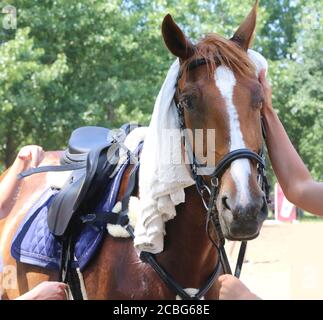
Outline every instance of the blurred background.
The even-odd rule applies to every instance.
[[[47,150],[63,149],[72,130],[81,125],[97,125],[115,127],[129,121],[148,124],[156,96],[173,59],[164,45],[160,28],[164,16],[169,12],[191,38],[197,40],[208,32],[214,32],[230,38],[255,1],[227,0],[80,0],[76,1],[68,0],[24,0],[12,1],[0,1],[1,21],[0,34],[0,170],[10,165],[20,147],[26,144],[40,144]],[[315,178],[323,181],[323,147],[322,62],[322,0],[262,0],[260,4],[256,39],[253,48],[259,51],[269,60],[270,74],[273,90],[274,105],[291,139]],[[272,185],[275,179],[270,171]]]

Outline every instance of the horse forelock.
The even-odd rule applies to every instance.
[[[200,59],[204,59],[206,62],[208,77],[212,78],[215,70],[218,65],[226,66],[234,72],[244,77],[254,77],[255,73],[255,66],[248,56],[247,52],[242,49],[234,42],[224,38],[214,33],[210,33],[200,40],[194,47],[194,54],[188,59],[184,61],[181,67],[182,76],[185,79],[191,63]]]

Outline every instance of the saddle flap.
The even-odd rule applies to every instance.
[[[75,212],[74,207],[77,202],[85,180],[86,176],[86,170],[84,169],[74,171],[68,180],[58,194],[56,195],[48,209],[48,226],[50,230],[54,235],[59,236],[63,235],[67,229],[70,221]]]
[[[86,177],[78,198],[74,206],[74,210],[77,210],[83,203],[89,209],[90,205],[86,203],[86,199],[91,199],[95,193],[99,190],[103,181],[101,180],[106,180],[110,177],[108,171],[110,171],[112,162],[108,155],[108,150],[113,146],[107,145],[102,148],[98,148],[90,151],[87,157]]]
[[[51,232],[57,236],[61,236],[65,234],[73,218],[82,214],[87,214],[91,212],[97,204],[105,190],[106,184],[115,168],[118,162],[119,156],[118,147],[116,143],[115,143],[110,146],[109,144],[94,149],[89,152],[87,156],[87,164],[86,168],[74,171],[69,180],[55,197],[48,211],[48,225]]]

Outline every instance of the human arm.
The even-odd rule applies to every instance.
[[[46,281],[41,283],[26,293],[19,297],[14,300],[66,300],[67,296],[66,295],[67,286],[65,283],[49,281]]]
[[[44,155],[44,151],[40,146],[34,145],[29,145],[22,148],[19,152],[14,162],[3,179],[0,184],[0,218],[5,215],[4,211],[7,206],[12,202],[20,184],[20,182],[17,178],[18,174],[23,171],[30,167],[34,167],[38,166],[43,159]]]
[[[226,274],[225,275],[221,275],[218,279],[219,287],[220,285],[219,292],[219,299],[222,300],[260,300],[260,298],[249,290],[243,283],[242,281],[232,275]]]
[[[292,144],[284,128],[272,106],[271,92],[271,88],[265,77],[265,72],[261,71],[259,79],[265,94],[265,98],[262,111],[267,137],[266,142],[269,155],[274,171],[287,199],[298,207],[314,214],[323,216],[323,183],[314,181],[305,165]]]

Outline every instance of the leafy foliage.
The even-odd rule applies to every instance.
[[[323,150],[322,146],[323,138],[323,92],[321,81],[323,76],[322,43],[322,5],[316,1],[307,1],[306,6],[302,7],[301,13],[302,18],[299,24],[300,32],[298,33],[294,43],[289,49],[290,59],[285,58],[275,62],[271,71],[272,77],[274,103],[278,110],[285,127],[294,145],[301,155],[303,159],[317,179],[323,180],[323,172],[322,165]]]
[[[6,166],[10,164],[18,148],[27,143],[41,144],[47,149],[57,149],[63,147],[71,130],[82,125],[118,126],[128,120],[148,124],[155,99],[173,57],[166,50],[161,37],[160,26],[165,13],[171,13],[188,35],[195,41],[206,33],[213,31],[230,38],[255,1],[222,0],[211,1],[207,0],[81,0],[77,1],[57,0],[44,0],[40,1],[24,0],[0,2],[0,11],[5,5],[12,4],[17,10],[17,30],[0,29],[0,159]],[[322,140],[323,136],[322,91],[320,83],[322,76],[322,6],[319,0],[279,0],[275,1],[260,1],[260,7],[255,48],[263,53],[270,61],[270,74],[273,86],[275,105],[293,142],[316,178],[323,179],[323,168],[320,164],[323,155]]]

